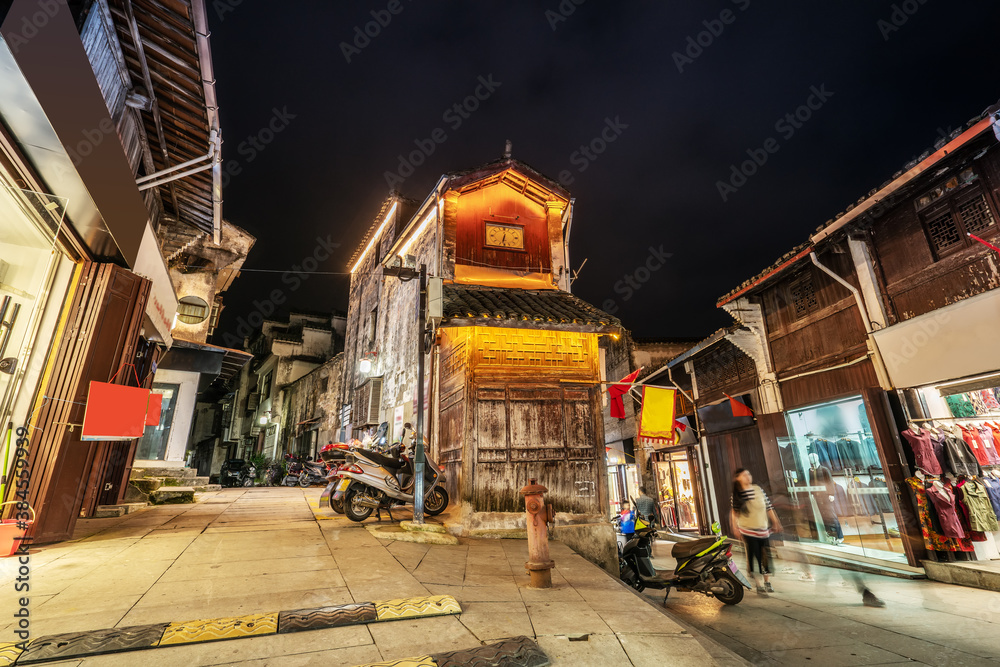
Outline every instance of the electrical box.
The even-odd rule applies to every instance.
[[[440,277],[427,277],[427,314],[426,319],[436,326],[443,317],[443,279]]]

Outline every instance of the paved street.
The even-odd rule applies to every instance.
[[[160,623],[177,622],[426,595],[452,595],[461,602],[462,615],[405,620],[162,648],[64,661],[60,665],[135,665],[140,661],[155,665],[349,665],[474,647],[500,638],[523,635],[535,638],[556,665],[660,665],[669,654],[673,665],[742,664],[741,660],[706,639],[703,644],[682,626],[563,545],[552,543],[554,589],[542,591],[526,589],[526,542],[518,540],[463,540],[455,547],[378,540],[364,528],[317,506],[320,489],[259,488],[202,494],[198,504],[153,507],[122,518],[80,520],[76,541],[37,548],[31,555],[31,636]],[[0,602],[7,610],[17,608],[14,588],[15,560],[1,562]],[[0,630],[0,642],[13,641],[13,624]]]
[[[740,606],[726,607],[701,595],[672,592],[667,604],[667,610],[756,665],[809,665],[823,667],[859,665],[939,665],[960,666],[997,665],[1000,661],[1000,597],[999,593],[923,580],[906,580],[883,576],[863,575],[868,586],[888,604],[884,609],[863,607],[853,584],[838,569],[812,566],[815,582],[801,581],[802,564],[779,561],[772,582],[776,593],[765,599],[749,592]],[[673,569],[673,559],[668,557],[669,543],[659,542],[656,549],[654,563],[658,569]],[[648,592],[647,597],[661,603],[662,593]],[[736,562],[745,569],[745,560],[740,555]]]

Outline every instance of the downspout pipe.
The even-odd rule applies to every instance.
[[[566,219],[566,227],[563,240],[564,252],[563,256],[564,260],[566,275],[566,291],[571,292],[572,282],[573,278],[569,252],[569,244],[572,227],[575,202],[575,198],[571,198],[567,207]]]
[[[872,336],[873,332],[870,319],[860,291],[828,267],[819,262],[816,252],[810,252],[810,258],[813,264],[851,292],[855,299],[864,325],[869,348],[877,375],[883,388],[890,389],[892,385],[876,342]]]
[[[191,0],[191,4],[201,76],[204,92],[209,132],[214,134],[214,145],[215,155],[213,167],[212,199],[213,213],[213,242],[218,245],[221,240],[222,206],[222,174],[221,131],[213,63],[209,39],[210,35],[207,17],[207,9],[205,0]]]

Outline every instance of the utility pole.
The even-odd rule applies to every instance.
[[[413,524],[424,524],[424,475],[425,461],[424,440],[424,395],[426,306],[426,289],[427,277],[426,264],[421,264],[419,272],[417,327],[417,431],[415,439],[414,468],[415,481],[414,486],[414,497]]]

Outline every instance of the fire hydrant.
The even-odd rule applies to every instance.
[[[554,513],[552,505],[545,505],[543,495],[548,489],[536,483],[536,479],[531,478],[528,485],[520,490],[521,495],[525,497],[526,518],[529,559],[525,564],[526,569],[530,575],[530,588],[548,588],[552,587],[551,578],[551,569],[555,564],[549,557],[547,524],[554,521]]]

